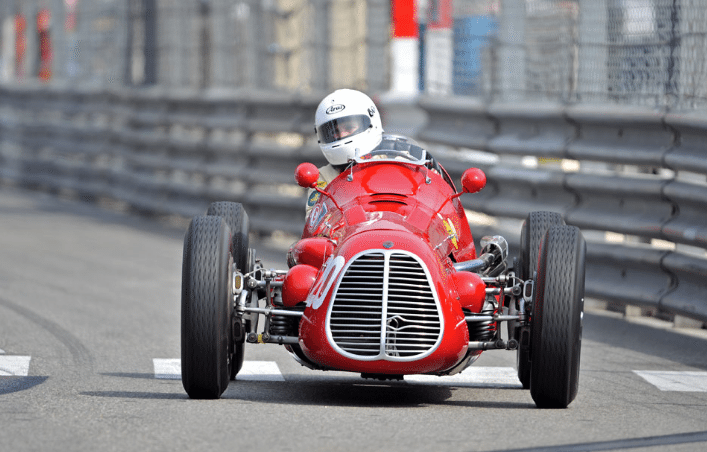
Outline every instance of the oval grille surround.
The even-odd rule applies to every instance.
[[[342,354],[352,359],[365,360],[413,361],[428,355],[435,350],[442,338],[443,324],[438,298],[424,263],[416,256],[409,252],[396,250],[369,250],[354,256],[346,267],[334,293],[334,300],[330,306],[327,321],[327,332],[330,342]]]

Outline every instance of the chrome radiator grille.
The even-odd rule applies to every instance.
[[[442,320],[435,295],[422,263],[410,253],[384,250],[367,252],[354,258],[345,271],[336,292],[329,316],[329,331],[331,340],[343,351],[359,359],[377,359],[406,360],[417,359],[431,352],[441,338]]]

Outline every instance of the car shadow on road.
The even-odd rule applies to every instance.
[[[127,378],[140,379],[154,380],[155,378],[154,373],[135,373],[113,372],[108,373],[101,373],[100,375],[104,376],[115,377]]]
[[[0,396],[16,392],[27,390],[44,383],[49,378],[45,376],[0,376]]]
[[[14,376],[6,377],[0,377],[0,396],[13,393],[13,392],[26,391],[40,385],[46,381],[50,377],[12,377]]]
[[[433,405],[442,405],[469,408],[518,409],[534,409],[535,405],[531,402],[490,400],[483,391],[496,391],[500,389],[478,388],[458,388],[445,385],[411,385],[404,383],[385,383],[353,382],[349,379],[335,379],[328,381],[316,380],[279,382],[247,381],[232,381],[221,397],[223,403],[240,401],[273,404],[334,406],[341,407],[396,408],[423,407]],[[125,391],[95,391],[81,392],[82,396],[155,400],[165,399],[188,400],[187,394],[181,390],[181,382],[173,381],[175,392]],[[469,397],[464,396],[464,400],[454,399],[454,392],[459,391],[477,391]],[[509,388],[500,390],[519,392],[518,390]],[[161,381],[169,384],[169,379]]]
[[[446,385],[412,385],[404,383],[368,382],[353,382],[349,379],[329,382],[322,379],[308,381],[264,382],[237,381],[232,383],[221,398],[263,403],[334,406],[349,407],[398,408],[422,407],[432,405],[440,405],[515,409],[534,408],[535,404],[513,401],[489,401],[487,397],[483,397],[483,391],[492,391],[486,388],[459,388]],[[463,401],[454,397],[456,391],[475,391],[479,398],[470,400],[465,396]]]
[[[111,398],[134,399],[156,400],[173,399],[177,400],[182,399],[186,399],[189,397],[184,393],[163,393],[139,391],[88,391],[79,393],[80,395],[85,396]]]

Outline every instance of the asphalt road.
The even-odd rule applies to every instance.
[[[351,451],[624,450],[707,450],[707,338],[630,322],[606,313],[586,312],[585,316],[579,396],[567,410],[539,410],[513,379],[514,352],[486,352],[465,377],[452,383],[444,379],[387,383],[366,381],[354,374],[312,371],[298,365],[280,346],[247,344],[244,380],[232,382],[220,401],[188,400],[177,376],[159,367],[179,357],[179,291],[184,226],[152,221],[50,196],[2,187],[0,193],[0,368],[0,434],[0,451],[193,450]],[[267,266],[284,266],[284,251],[256,246]],[[667,386],[652,383],[634,371],[678,372],[658,375]]]

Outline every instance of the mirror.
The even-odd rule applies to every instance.
[[[464,193],[476,193],[485,187],[486,183],[486,178],[485,174],[481,169],[475,168],[470,168],[465,170],[462,176],[461,181]]]
[[[316,186],[317,181],[319,177],[319,172],[317,167],[313,164],[308,162],[300,164],[296,169],[295,174],[295,179],[299,186],[306,188],[312,188]]]

